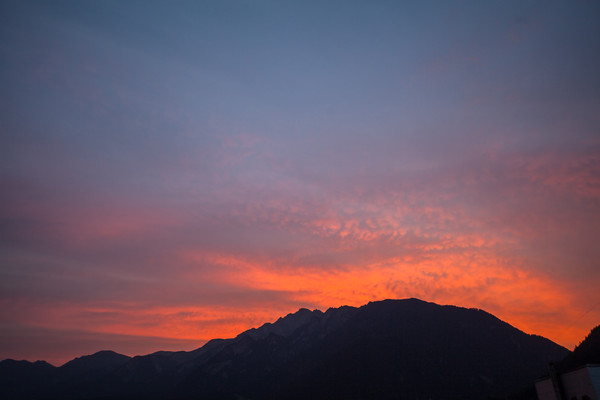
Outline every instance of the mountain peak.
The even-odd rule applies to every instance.
[[[354,398],[374,399],[398,397],[415,398],[458,398],[471,400],[493,396],[505,397],[514,389],[532,382],[544,370],[549,359],[559,361],[568,351],[546,339],[526,334],[483,311],[452,306],[443,306],[412,298],[371,302],[358,308],[349,306],[330,308],[325,312],[302,308],[275,321],[247,331],[232,339],[212,340],[193,352],[160,352],[132,358],[110,351],[104,351],[75,359],[61,367],[45,371],[30,364],[0,362],[0,390],[0,397],[21,398],[121,399],[135,397],[141,399],[179,398],[183,399],[202,398],[224,399],[229,398],[331,399]],[[31,380],[37,382],[31,395],[27,394]]]
[[[76,369],[84,367],[89,368],[104,368],[122,364],[129,360],[131,357],[114,352],[110,350],[102,350],[92,354],[79,357],[72,360],[60,367],[63,369]]]
[[[324,313],[317,309],[312,311],[306,308],[300,308],[299,310],[293,313],[289,313],[285,317],[281,317],[273,323],[266,323],[258,328],[253,328],[242,333],[237,337],[244,336],[248,336],[254,339],[261,339],[273,334],[284,337],[288,337],[294,333],[298,329],[312,322],[318,321],[323,318]]]

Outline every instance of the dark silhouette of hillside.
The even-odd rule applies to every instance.
[[[557,363],[554,363],[554,367],[559,374],[565,373],[581,367],[587,364],[600,364],[600,325],[593,329],[581,343],[575,348],[573,352],[569,352],[564,358]],[[530,385],[508,396],[505,400],[537,400],[537,394],[535,386],[532,381]],[[544,372],[544,376],[548,377],[548,370]]]
[[[509,394],[531,382],[545,371],[548,361],[562,359],[569,351],[544,338],[526,334],[482,310],[443,306],[414,299],[373,302],[359,308],[342,307],[321,312],[304,309],[258,328],[245,331],[235,338],[214,340],[193,352],[161,352],[131,358],[111,352],[102,352],[76,359],[59,368],[44,364],[6,360],[0,363],[1,380],[0,397],[26,399],[183,399],[197,398],[218,399],[447,399],[478,399]],[[35,387],[25,384],[35,381]]]
[[[29,399],[38,398],[52,383],[56,373],[56,368],[50,364],[44,361],[31,362],[8,359],[0,362],[0,398],[7,399]]]
[[[600,325],[592,329],[590,333],[586,337],[578,346],[561,361],[556,366],[557,371],[563,373],[587,364],[600,364]]]

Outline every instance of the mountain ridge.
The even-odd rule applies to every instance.
[[[198,349],[188,352],[157,352],[142,356],[129,357],[110,351],[103,351],[77,358],[57,368],[48,364],[24,365],[18,373],[2,360],[0,368],[13,371],[16,378],[11,381],[0,377],[0,395],[7,394],[20,399],[84,399],[156,399],[160,398],[185,399],[200,396],[216,399],[244,398],[253,399],[347,398],[356,399],[395,398],[399,396],[418,398],[457,398],[474,399],[492,395],[505,395],[534,379],[543,372],[549,360],[560,361],[569,351],[541,336],[526,334],[483,310],[436,304],[413,298],[372,302],[359,307],[344,306],[323,311],[302,308],[277,320],[243,332],[231,339],[213,339]],[[27,381],[34,383],[26,391],[18,386]]]
[[[557,371],[564,373],[587,364],[595,364],[600,365],[600,324],[592,329],[583,341],[576,346],[574,350],[567,355],[563,360],[556,364]]]

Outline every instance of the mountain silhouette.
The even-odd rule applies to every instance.
[[[570,353],[556,365],[557,371],[561,373],[589,364],[600,364],[600,325],[592,329],[583,341]]]
[[[38,398],[45,393],[51,385],[56,372],[56,368],[50,364],[44,361],[31,362],[8,359],[0,362],[0,398],[7,399],[29,399]]]
[[[323,311],[303,309],[255,329],[248,330],[231,339],[216,339],[191,352],[158,352],[144,356],[129,357],[106,351],[78,358],[58,368],[42,362],[32,363],[10,360],[0,361],[0,397],[19,399],[303,399],[476,399],[505,396],[529,384],[544,372],[549,361],[559,361],[569,354],[568,350],[540,336],[526,334],[482,310],[439,305],[415,299],[375,301],[358,308],[345,306]]]

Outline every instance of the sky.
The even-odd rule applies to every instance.
[[[28,1],[0,1],[0,359],[46,360],[57,366],[75,357],[109,348],[129,356],[161,350],[193,350],[212,338],[227,338],[302,308],[323,309],[385,299],[414,297],[431,302],[483,309],[527,333],[542,335],[572,350],[600,320],[600,2],[596,1],[209,1]]]

